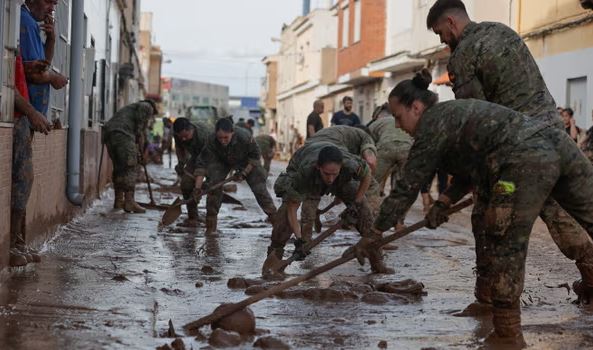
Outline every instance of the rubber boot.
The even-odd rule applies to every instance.
[[[587,263],[576,263],[577,267],[581,274],[581,280],[575,281],[573,284],[573,289],[578,297],[578,302],[582,304],[590,304],[593,299],[593,264]]]
[[[509,308],[493,308],[493,319],[494,331],[484,340],[491,345],[502,346],[506,349],[521,349],[527,346],[524,339],[521,327],[521,315],[520,306]]]
[[[178,226],[183,227],[193,228],[197,228],[199,224],[197,204],[188,204],[186,205],[188,212],[188,218],[178,225]]]
[[[463,311],[454,314],[454,316],[459,317],[473,317],[488,316],[492,314],[491,286],[490,280],[485,277],[477,276],[474,294],[477,300],[467,306]]]
[[[124,209],[124,205],[125,201],[124,198],[124,191],[117,189],[115,189],[114,192],[114,204],[113,209],[117,210],[122,209]]]
[[[217,216],[207,216],[206,219],[206,230],[205,234],[207,235],[216,234],[217,232]]]
[[[383,252],[382,248],[377,250],[373,252],[370,252],[369,259],[369,260],[373,273],[384,274],[394,274],[394,269],[386,266],[385,265],[383,258]]]
[[[129,192],[125,192],[125,196],[124,211],[128,213],[144,213],[147,211],[146,210],[136,203],[134,199],[134,191],[127,191]]]
[[[15,248],[11,248],[9,252],[9,266],[12,267],[21,267],[27,265],[28,261],[26,257],[20,251]]]
[[[282,262],[284,251],[284,247],[275,247],[271,245],[267,249],[267,257],[264,262],[262,266],[262,277],[267,280],[280,280],[284,278],[284,273],[278,269],[278,265]]]

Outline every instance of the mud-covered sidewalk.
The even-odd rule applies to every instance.
[[[219,236],[204,238],[203,229],[194,232],[173,226],[159,232],[157,226],[162,212],[149,210],[146,214],[132,215],[112,211],[112,192],[107,192],[86,214],[60,230],[56,238],[44,247],[43,262],[14,272],[9,280],[0,286],[0,349],[152,349],[175,340],[167,337],[170,319],[188,348],[198,349],[209,346],[207,340],[183,336],[182,325],[209,313],[222,302],[236,302],[246,297],[243,289],[233,290],[227,287],[228,279],[234,277],[258,278],[272,231],[246,184],[240,184],[237,193],[231,194],[244,203],[246,209],[224,204],[219,219]],[[260,336],[272,336],[295,348],[377,348],[380,342],[392,349],[451,348],[478,348],[492,327],[487,319],[459,318],[451,315],[473,301],[473,240],[469,224],[469,211],[465,210],[437,231],[421,230],[397,242],[399,249],[386,251],[388,264],[397,270],[394,276],[371,276],[368,266],[361,267],[354,261],[306,283],[305,287],[325,287],[344,281],[357,284],[374,284],[411,278],[424,283],[427,296],[408,300],[396,299],[374,305],[356,298],[327,301],[310,298],[269,298],[252,306],[257,320],[258,334],[244,342],[241,348],[250,348]],[[572,349],[593,347],[593,309],[588,311],[573,304],[576,295],[556,286],[574,281],[579,276],[576,267],[559,252],[539,222],[532,237],[528,260],[526,285],[522,299],[525,336],[530,347],[536,349]],[[292,264],[286,271],[291,275],[297,275],[337,257],[358,239],[354,231],[339,231],[311,254],[305,262]],[[158,167],[149,167],[154,181],[164,185],[173,183],[174,171]],[[155,185],[157,202],[170,203],[175,197]],[[406,219],[408,224],[423,218],[417,204]],[[333,220],[342,208],[337,208],[324,216],[324,220]],[[276,176],[285,164],[275,163],[272,172]],[[140,200],[148,201],[144,187],[140,186]],[[272,177],[267,183],[271,191]]]

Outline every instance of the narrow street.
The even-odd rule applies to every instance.
[[[44,246],[43,262],[15,272],[8,281],[0,286],[0,349],[154,349],[175,340],[167,337],[170,319],[180,337],[183,332],[182,326],[209,313],[222,302],[234,302],[245,298],[244,290],[227,288],[227,280],[233,277],[258,278],[272,230],[244,182],[233,195],[244,203],[246,211],[226,203],[221,210],[218,236],[205,238],[201,229],[196,233],[174,226],[158,231],[157,226],[162,212],[149,211],[145,214],[133,215],[111,211],[113,191],[106,192],[86,214],[61,229],[54,239]],[[386,341],[389,349],[476,348],[492,327],[488,322],[471,318],[458,318],[451,315],[473,301],[473,240],[469,224],[469,211],[465,210],[437,231],[421,230],[397,242],[399,249],[386,251],[388,264],[397,270],[394,276],[371,276],[368,266],[360,267],[354,260],[297,288],[328,287],[338,281],[363,284],[411,279],[424,283],[427,294],[420,298],[399,298],[378,306],[360,300],[326,301],[299,298],[267,299],[252,306],[257,319],[258,335],[244,342],[241,348],[250,348],[259,336],[272,336],[296,348],[339,348],[350,349],[377,348],[379,341]],[[549,288],[574,281],[578,275],[576,267],[560,255],[539,221],[531,241],[525,291],[522,297],[525,339],[532,349],[573,349],[593,347],[593,310],[583,310],[572,303],[577,297],[563,288]],[[354,231],[339,231],[311,254],[305,262],[294,264],[286,270],[292,277],[337,257],[359,238]],[[157,203],[170,203],[176,195],[158,190],[159,185],[173,184],[174,173],[172,169],[150,166],[149,170],[155,182]],[[208,340],[183,337],[187,350],[208,347]],[[408,224],[423,218],[418,202],[407,217]],[[277,176],[286,164],[277,162],[273,164],[272,174]],[[338,208],[325,215],[324,220],[334,219],[342,208]],[[143,185],[140,201],[149,201]],[[270,189],[275,176],[267,180]],[[206,336],[211,332],[204,326],[203,331]]]

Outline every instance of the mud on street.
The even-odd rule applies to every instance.
[[[261,265],[265,258],[271,230],[246,184],[242,183],[233,195],[244,203],[245,208],[224,204],[219,215],[219,235],[205,238],[202,227],[196,232],[173,225],[160,231],[156,228],[163,212],[150,210],[146,214],[130,215],[111,209],[113,192],[109,191],[83,216],[61,229],[57,236],[43,247],[43,262],[15,271],[8,281],[0,286],[0,349],[153,349],[175,341],[169,321],[187,349],[207,348],[210,327],[202,327],[203,337],[184,336],[182,326],[211,312],[222,303],[239,301],[258,288],[246,286],[242,279],[259,279]],[[437,230],[421,230],[396,242],[397,247],[385,251],[387,264],[397,270],[395,275],[369,275],[369,266],[360,267],[354,260],[274,298],[266,299],[251,306],[256,318],[256,335],[242,340],[238,348],[252,348],[259,338],[272,337],[294,348],[336,348],[353,349],[385,347],[392,349],[454,349],[477,348],[492,328],[489,319],[461,318],[452,315],[473,301],[474,267],[473,239],[469,221],[470,209],[466,209]],[[559,286],[579,278],[576,266],[561,255],[542,225],[539,221],[532,236],[527,266],[526,286],[522,298],[524,334],[530,349],[572,349],[593,347],[593,311],[573,305],[576,295]],[[339,257],[346,248],[358,241],[358,233],[340,230],[314,250],[306,261],[293,263],[286,271],[290,277],[300,275],[314,267]],[[155,182],[155,196],[159,203],[170,203],[178,195],[158,188],[174,182],[175,174],[172,169],[150,166],[149,170]],[[425,295],[377,292],[381,285],[409,279],[423,283]],[[423,218],[421,207],[417,202],[405,221],[410,224]],[[275,162],[268,183],[268,188],[286,164]],[[338,207],[323,216],[322,221],[333,221],[343,208]],[[138,200],[149,202],[143,186]],[[233,290],[226,283],[236,277],[235,283]]]

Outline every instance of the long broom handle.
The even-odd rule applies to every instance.
[[[304,250],[309,251],[318,245],[324,240],[335,232],[341,227],[342,223],[340,220],[339,222],[335,224],[320,234],[313,240],[309,243],[305,245]],[[296,260],[296,256],[294,254],[279,264],[276,270],[281,271],[286,267]]]
[[[269,289],[256,294],[237,303],[231,304],[197,320],[186,324],[183,328],[190,334],[205,325],[210,324],[224,317],[240,310],[263,299],[279,293],[304,281],[308,280],[347,262],[355,258],[354,251],[326,264],[314,269],[303,275],[282,283]],[[386,244],[401,238],[423,227],[428,223],[425,218],[417,223],[405,228],[399,230],[392,234],[385,237],[371,246],[373,248],[379,248]],[[473,200],[470,198],[459,203],[453,206],[446,211],[446,215],[450,215],[463,209],[473,204]]]

